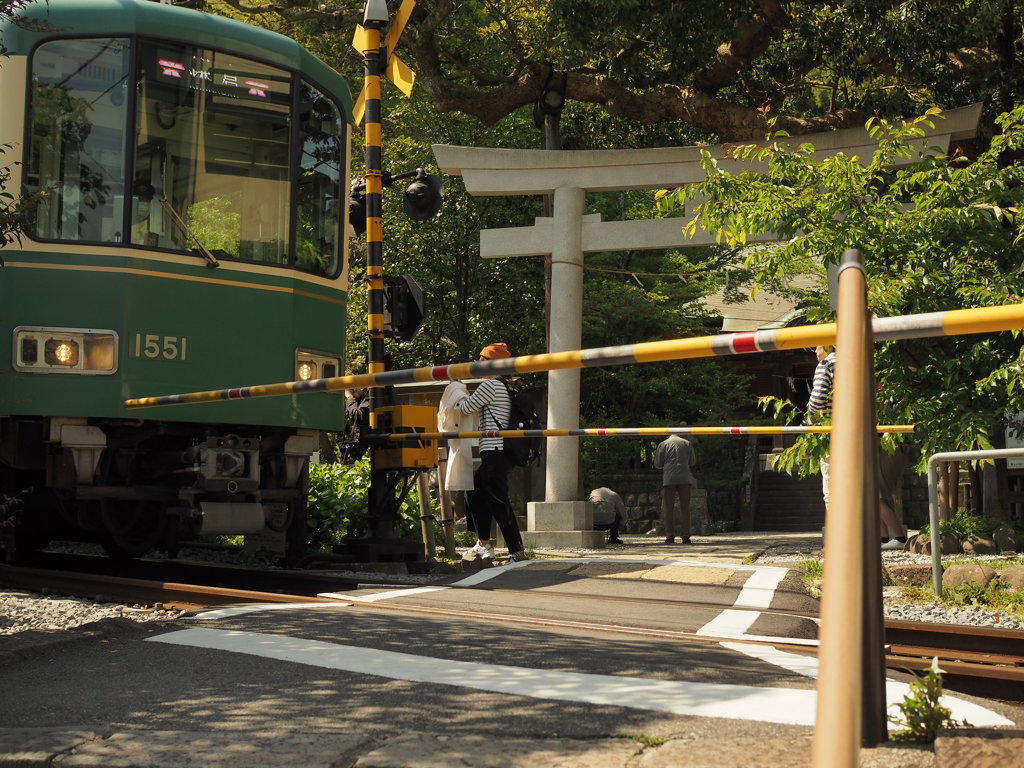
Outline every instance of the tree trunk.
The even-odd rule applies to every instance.
[[[949,471],[950,462],[943,462],[938,469],[938,487],[937,491],[938,499],[938,514],[940,522],[945,522],[950,518],[952,505],[949,479],[950,475]]]

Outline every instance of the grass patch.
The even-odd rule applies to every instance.
[[[648,747],[655,747],[663,745],[667,740],[663,738],[652,737],[641,734],[619,733],[621,734],[616,734],[615,738],[626,739],[630,739],[638,742]]]

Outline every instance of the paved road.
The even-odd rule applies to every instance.
[[[17,744],[40,738],[39,756],[58,744],[82,743],[61,765],[137,765],[139,749],[153,768],[171,768],[186,756],[204,765],[323,765],[392,766],[441,765],[624,766],[641,757],[656,767],[658,755],[693,765],[740,765],[743,752],[728,758],[733,745],[761,744],[759,756],[780,750],[778,765],[803,765],[814,712],[814,624],[796,613],[814,607],[785,569],[681,559],[621,557],[529,562],[489,570],[449,585],[404,590],[369,586],[337,597],[337,605],[241,607],[214,611],[160,630],[129,623],[79,643],[46,649],[0,662],[0,725],[7,729],[72,728],[76,731],[0,730],[0,766]],[[963,697],[949,698],[956,714],[978,725],[1014,726],[1020,712]],[[680,741],[704,745],[710,763],[677,751]],[[766,640],[784,638],[799,647],[782,650]],[[889,685],[890,700],[903,698],[899,681]],[[916,765],[901,751],[899,765]],[[82,733],[112,738],[83,741]]]

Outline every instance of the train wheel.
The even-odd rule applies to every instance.
[[[162,505],[152,502],[130,502],[119,500],[104,500],[102,504],[102,517],[104,528],[102,543],[103,549],[111,558],[124,559],[142,556],[156,549],[163,539],[166,527],[166,519]]]

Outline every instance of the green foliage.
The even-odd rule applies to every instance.
[[[804,572],[801,579],[808,594],[812,597],[817,598],[821,598],[821,588],[823,576],[823,561],[819,558],[810,558],[796,563],[795,568]]]
[[[812,433],[798,436],[794,442],[775,457],[773,464],[774,470],[801,477],[817,474],[820,470],[820,460],[828,455],[830,435],[826,433]],[[800,422],[804,413],[788,400],[772,396],[763,396],[758,398],[758,406],[771,417],[774,424],[787,425]],[[819,416],[817,424],[826,424],[830,421],[827,416]]]
[[[988,519],[978,515],[972,514],[969,510],[962,508],[956,511],[948,520],[939,522],[939,534],[954,534],[959,540],[971,535],[989,535],[1000,525],[1000,521]],[[930,541],[930,524],[924,524],[919,531],[924,540]]]
[[[368,493],[370,481],[370,460],[368,455],[354,464],[315,464],[310,466],[308,505],[308,541],[311,551],[324,551],[349,539],[361,537],[367,534]],[[405,498],[398,510],[399,514],[395,532],[396,536],[418,538],[421,534],[420,514],[418,493],[413,489]],[[433,512],[436,520],[438,511],[434,508]],[[435,529],[435,538],[441,534]]]
[[[23,501],[23,496],[30,492],[32,489],[26,489],[12,496],[5,494],[0,495],[0,528],[8,527],[12,527],[17,524],[17,513],[21,508]]]
[[[823,577],[823,562],[821,559],[811,558],[798,562],[795,567],[804,571],[812,578],[819,579]]]
[[[220,250],[232,256],[238,257],[240,250],[241,214],[231,210],[232,202],[229,198],[212,197],[195,203],[188,207],[187,223],[199,242],[209,250]]]
[[[703,227],[729,246],[745,246],[752,235],[774,230],[783,241],[774,245],[748,245],[745,262],[759,285],[779,288],[807,307],[812,322],[832,320],[822,271],[850,247],[860,250],[868,280],[868,302],[875,315],[887,316],[1016,303],[1024,296],[1024,231],[1018,212],[1024,192],[1017,156],[1024,143],[1023,106],[999,118],[1003,132],[973,161],[920,149],[925,127],[941,127],[942,115],[934,108],[915,119],[898,122],[871,119],[866,125],[878,148],[864,158],[846,155],[819,156],[813,147],[775,133],[762,143],[733,147],[731,156],[764,164],[765,172],[728,173],[709,153],[702,158],[708,180],[663,198],[665,206],[680,205],[691,195],[703,194],[708,200],[697,205],[686,228]],[[991,448],[990,434],[1003,428],[998,414],[1024,410],[1023,357],[1016,332],[891,341],[877,346],[875,368],[890,419],[915,425],[923,463],[930,454],[957,446]],[[809,448],[812,438],[801,438],[801,445],[782,458],[781,467],[808,473],[821,447]],[[820,289],[800,291],[785,287],[795,274],[818,276]]]
[[[942,705],[941,698],[943,691],[941,671],[936,657],[930,669],[920,676],[916,676],[902,702],[898,705],[899,715],[889,716],[889,720],[902,728],[890,734],[893,741],[934,742],[938,728],[949,727],[970,727],[969,723],[952,718],[950,709]]]
[[[340,544],[345,538],[365,535],[370,462],[368,457],[351,465],[335,464],[311,464],[309,473],[308,516],[308,537],[310,550],[328,550],[334,545]]]
[[[648,747],[655,747],[663,745],[667,741],[665,738],[648,736],[644,734],[623,733],[615,734],[615,738],[628,739],[634,740]]]

